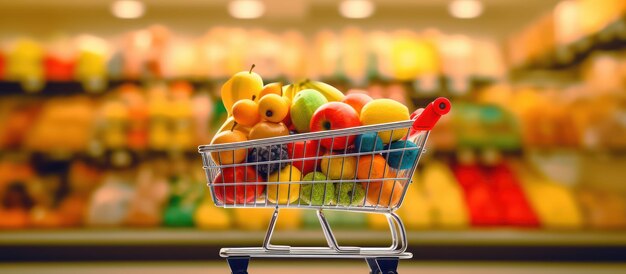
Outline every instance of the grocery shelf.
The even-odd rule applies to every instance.
[[[193,229],[150,229],[86,230],[54,230],[8,231],[0,232],[0,261],[64,261],[105,260],[206,260],[219,259],[218,252],[221,247],[232,246],[257,246],[261,244],[265,232],[255,231],[205,231]],[[618,231],[545,231],[502,229],[486,229],[482,230],[436,231],[413,231],[408,233],[409,251],[414,253],[416,260],[515,260],[548,261],[600,260],[605,261],[626,261],[626,232]],[[336,233],[341,244],[385,245],[389,238],[387,231],[351,231],[341,230]],[[321,231],[311,230],[303,231],[279,231],[275,236],[276,242],[297,245],[325,245]]]
[[[513,69],[512,74],[513,78],[518,78],[522,75],[528,75],[529,72],[540,70],[548,71],[553,70],[567,70],[574,69],[583,62],[596,51],[617,51],[626,48],[626,14],[625,14],[599,31],[581,38],[575,42],[565,45],[558,46],[553,49],[517,68]],[[554,77],[555,73],[550,75]]]
[[[123,84],[129,83],[141,86],[148,83],[155,83],[162,82],[169,83],[177,81],[185,81],[192,85],[196,89],[207,86],[211,86],[214,82],[209,80],[189,79],[184,79],[144,79],[140,80],[128,79],[115,79],[107,80],[103,91],[93,91],[87,92],[83,83],[76,81],[44,81],[44,85],[40,90],[32,91],[26,91],[21,83],[16,81],[0,81],[0,96],[14,95],[47,96],[55,96],[64,95],[83,94],[96,96],[106,94],[106,90],[113,89]]]
[[[119,229],[111,230],[107,229],[47,230],[31,230],[9,231],[0,232],[0,246],[11,244],[20,245],[43,244],[94,244],[113,245],[124,244],[128,245],[141,244],[190,244],[194,245],[211,244],[255,244],[261,241],[265,235],[265,231],[216,231],[192,229],[159,229],[146,230],[140,229]],[[408,239],[416,245],[423,244],[511,245],[538,245],[542,246],[551,245],[599,245],[626,246],[626,231],[545,231],[502,229],[486,229],[482,230],[434,231],[414,231],[408,232]],[[388,241],[388,231],[369,231],[339,230],[335,233],[340,240],[344,239],[346,243],[367,242],[374,244],[380,244]],[[278,231],[274,237],[278,241],[295,242],[301,244],[324,244],[321,231],[313,230],[301,231]]]

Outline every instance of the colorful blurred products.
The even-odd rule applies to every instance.
[[[259,231],[266,229],[272,209],[218,209],[204,184],[204,174],[194,174],[193,167],[201,165],[189,158],[200,144],[208,144],[217,132],[235,129],[250,139],[312,130],[309,121],[324,100],[348,103],[368,125],[389,117],[402,121],[408,114],[400,105],[410,107],[439,94],[455,98],[455,109],[432,131],[423,161],[397,212],[411,230],[471,229],[477,227],[496,227],[555,230],[589,229],[620,230],[626,229],[626,190],[622,185],[626,129],[625,116],[626,58],[622,50],[592,51],[585,58],[566,47],[607,26],[626,7],[619,0],[597,1],[568,1],[512,37],[506,58],[508,69],[496,41],[433,31],[365,31],[357,27],[336,31],[323,30],[307,36],[300,32],[275,33],[261,29],[213,27],[200,39],[183,38],[160,26],[130,32],[119,43],[86,34],[43,43],[27,39],[14,40],[0,55],[0,80],[3,87],[19,82],[25,92],[40,91],[36,96],[0,91],[0,229],[79,227],[196,227],[201,229]],[[325,216],[340,229],[387,229],[389,223],[381,216],[329,211]],[[510,70],[536,61],[566,65],[580,58],[580,65],[572,65],[576,75],[566,80],[548,73],[537,77],[520,77]],[[382,132],[345,141],[368,152],[404,147],[403,134]],[[336,163],[348,162],[347,175],[327,167],[325,172],[337,178],[366,177],[349,167],[376,163],[375,172],[386,166],[401,169],[409,166],[392,152],[382,165],[377,159],[353,163],[350,157],[340,157]],[[310,210],[288,210],[278,219],[278,229],[318,228],[317,216]],[[245,98],[265,111],[251,119],[274,127],[252,129],[257,123],[234,125],[232,106]],[[285,148],[293,160],[329,153],[324,147],[316,153],[317,141]],[[271,100],[259,101],[264,89],[272,87],[255,78],[255,71],[269,77],[275,86],[282,86],[281,81],[295,81]],[[318,90],[319,103],[286,109],[274,105],[294,104],[298,95],[311,88]],[[503,152],[502,160],[491,162],[460,159],[466,151],[481,152],[493,150]],[[303,176],[333,161],[319,162],[304,160],[292,164]],[[258,65],[253,72],[245,71],[223,89],[225,96],[219,96],[219,85],[226,77],[253,62]],[[393,99],[397,107],[364,108],[372,100],[383,101]],[[139,161],[118,166],[111,163],[117,152]],[[254,199],[225,194],[220,199],[232,204]],[[299,79],[308,76],[346,87],[342,91],[322,82]],[[298,196],[285,198],[275,186],[276,200],[297,200]],[[401,157],[417,158],[424,151],[423,147]],[[342,93],[366,93],[358,101]],[[84,85],[84,92],[71,90],[76,81]],[[488,78],[487,84],[471,85],[474,80]],[[388,191],[389,202],[397,203],[397,195]],[[273,121],[274,112],[285,118]],[[269,168],[264,176],[279,173]],[[554,58],[543,58],[556,51]],[[390,175],[378,171],[380,178]]]

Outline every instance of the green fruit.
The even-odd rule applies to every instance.
[[[353,206],[362,205],[365,197],[365,191],[361,184],[357,183],[344,182],[342,183],[337,183],[336,192],[335,194],[338,198],[337,204],[344,206]]]
[[[310,130],[309,124],[314,113],[319,107],[328,102],[328,100],[319,92],[315,90],[311,89],[306,89],[299,92],[294,96],[290,110],[291,118],[293,124],[297,131],[301,133],[309,132]]]
[[[305,204],[317,206],[324,205],[330,205],[335,203],[335,188],[333,183],[325,183],[305,183],[301,184],[301,193],[300,198]],[[304,176],[301,181],[327,181],[327,176],[320,172],[311,172]]]

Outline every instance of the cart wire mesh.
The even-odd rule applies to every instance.
[[[424,147],[430,130],[441,114],[434,115],[437,111],[445,113],[450,109],[449,100],[440,97],[423,111],[418,110],[411,116],[411,120],[397,122],[291,135],[232,143],[199,146],[208,183],[215,205],[220,207],[293,208],[325,209],[359,211],[379,211],[390,212],[400,208],[421,154],[425,152]],[[430,126],[419,126],[420,120],[429,122]]]

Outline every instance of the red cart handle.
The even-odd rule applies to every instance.
[[[439,97],[429,104],[423,109],[419,109],[412,113],[410,117],[414,120],[412,131],[431,130],[438,121],[441,116],[446,114],[450,111],[451,107],[451,103],[448,99],[443,97]]]

